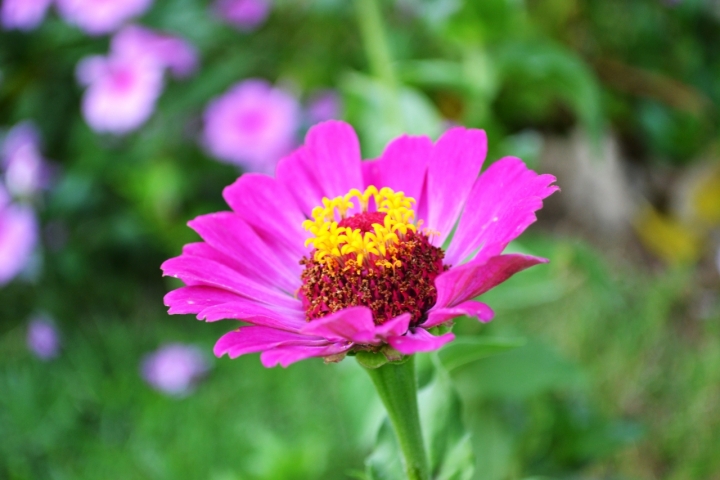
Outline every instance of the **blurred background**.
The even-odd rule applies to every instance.
[[[198,237],[184,224],[196,215],[226,209],[221,190],[246,171],[272,172],[277,159],[298,145],[310,124],[332,118],[348,120],[359,132],[365,158],[374,158],[389,139],[403,132],[436,136],[454,124],[486,129],[490,144],[488,163],[508,154],[521,157],[532,169],[555,174],[563,191],[548,199],[537,223],[511,248],[551,258],[551,263],[520,274],[483,297],[498,313],[489,326],[461,319],[455,330],[473,336],[524,338],[524,347],[454,368],[451,377],[464,403],[463,420],[472,432],[478,479],[580,478],[597,479],[720,479],[720,124],[720,2],[713,0],[212,0],[2,0],[0,44],[0,479],[360,479],[382,412],[365,375],[352,359],[330,367],[312,359],[284,369],[264,369],[255,355],[233,361],[211,357],[214,340],[234,326],[230,321],[206,325],[190,316],[168,316],[161,297],[179,284],[161,276],[159,265]]]

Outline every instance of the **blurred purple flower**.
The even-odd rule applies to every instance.
[[[340,118],[341,104],[339,95],[333,90],[323,90],[315,93],[310,99],[307,108],[307,113],[310,123],[313,124],[328,120],[336,120]]]
[[[100,35],[115,31],[131,18],[141,15],[152,5],[153,0],[56,0],[60,15],[69,23],[77,26],[90,35]]]
[[[216,0],[214,7],[215,12],[220,18],[244,31],[251,31],[266,21],[270,11],[271,5],[271,0]]]
[[[41,316],[36,316],[30,323],[28,327],[26,342],[29,349],[33,354],[42,360],[49,360],[56,357],[59,353],[60,345],[59,333],[51,321],[47,317]]]
[[[14,278],[26,265],[37,242],[38,236],[38,228],[34,212],[29,206],[9,203],[9,196],[0,187],[0,285],[4,285]]]
[[[192,45],[180,37],[159,33],[137,25],[129,25],[117,33],[111,41],[111,53],[116,56],[136,58],[142,58],[146,61],[154,62],[161,69],[168,68],[173,76],[180,78],[189,76],[196,70],[198,61],[197,53]]]
[[[143,361],[141,369],[143,378],[154,388],[160,391],[171,395],[182,396],[188,394],[193,388],[197,381],[205,375],[210,367],[207,359],[198,347],[177,343],[165,345],[151,354],[147,355]]]
[[[24,31],[28,31],[37,27],[43,20],[52,0],[3,0],[0,9],[0,16],[3,28],[8,29],[16,29]]]
[[[272,173],[279,159],[293,148],[299,121],[299,105],[297,100],[291,93],[279,88],[275,88],[266,81],[257,79],[249,79],[235,85],[226,93],[210,102],[204,114],[204,143],[212,155],[225,162],[241,165],[251,171],[265,173]]]
[[[82,109],[84,117],[93,130],[106,133],[124,134],[136,129],[148,120],[154,111],[156,102],[163,90],[163,73],[165,68],[169,69],[173,75],[180,77],[189,75],[195,70],[197,63],[197,56],[193,47],[181,38],[154,32],[140,26],[127,26],[112,38],[109,56],[87,56],[78,64],[76,73],[79,82],[88,87],[83,98]]]
[[[13,195],[23,197],[32,196],[47,185],[49,178],[49,169],[39,149],[39,136],[33,124],[29,122],[24,122],[17,125],[8,131],[3,142],[0,152],[1,163],[5,171],[5,181],[8,191]]]

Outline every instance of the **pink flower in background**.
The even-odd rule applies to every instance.
[[[116,30],[129,20],[142,14],[149,9],[153,2],[152,0],[56,0],[59,12],[65,21],[78,27],[90,35],[100,35],[110,33]]]
[[[106,57],[100,56],[85,57],[78,65],[76,74],[79,82],[88,87],[82,101],[82,114],[92,129],[98,132],[124,134],[136,129],[146,122],[154,112],[157,101],[163,90],[164,84],[164,69],[169,69],[175,76],[187,76],[195,70],[197,63],[197,57],[193,47],[180,38],[155,32],[138,26],[128,26],[112,38],[110,54]]]
[[[6,284],[22,271],[30,258],[38,239],[38,227],[34,212],[29,206],[11,203],[8,195],[0,186],[0,285]]]
[[[268,16],[271,8],[271,0],[216,0],[213,8],[215,12],[220,18],[242,30],[249,31],[254,29],[264,23]]]
[[[39,136],[35,127],[28,121],[15,126],[6,133],[0,152],[1,164],[5,171],[5,184],[10,194],[21,197],[28,197],[33,195],[43,188],[47,186],[49,174],[48,167],[39,149]]]
[[[209,104],[204,115],[204,144],[212,155],[225,162],[241,165],[251,171],[269,173],[273,171],[278,160],[294,146],[295,135],[299,125],[299,105],[297,99],[287,91],[274,87],[264,80],[250,79],[235,85],[227,92]]]
[[[494,316],[491,308],[475,299],[519,271],[548,260],[532,256],[502,253],[506,246],[536,220],[535,212],[542,207],[542,200],[557,190],[554,176],[535,174],[519,158],[504,157],[479,174],[487,152],[485,131],[457,127],[445,132],[435,144],[428,137],[400,137],[391,142],[378,160],[362,163],[358,140],[352,128],[343,122],[329,121],[309,129],[304,145],[279,163],[275,177],[247,173],[222,192],[232,211],[203,215],[188,223],[204,241],[186,245],[181,255],[162,264],[163,274],[181,279],[187,285],[165,295],[170,314],[194,314],[206,321],[237,318],[246,324],[218,339],[214,354],[234,357],[259,351],[264,366],[286,365],[313,356],[335,362],[351,351],[383,352],[392,357],[437,349],[454,338],[452,332],[436,336],[434,327],[448,325],[457,316],[471,316],[487,322]]]
[[[136,129],[148,120],[154,111],[156,102],[163,90],[163,72],[154,63],[127,56],[109,57],[94,56],[83,59],[77,67],[77,76],[80,83],[88,87],[82,101],[82,112],[85,119],[93,130],[103,133],[125,134]]]
[[[209,363],[201,351],[194,346],[175,343],[166,345],[146,357],[142,364],[141,370],[143,378],[155,389],[168,394],[182,396],[190,392],[198,380],[204,376],[209,369]]]
[[[137,25],[129,25],[117,33],[112,39],[110,49],[113,56],[134,58],[155,63],[161,69],[169,69],[173,76],[180,78],[189,76],[196,70],[198,62],[197,53],[192,45],[180,37],[157,32]]]
[[[314,94],[309,100],[307,110],[307,115],[311,123],[313,124],[328,120],[334,120],[339,119],[341,110],[341,103],[339,95],[333,90],[322,90]]]
[[[50,360],[58,355],[60,348],[60,341],[59,334],[53,323],[46,317],[42,316],[38,316],[31,321],[28,327],[26,342],[29,349],[33,354],[42,360]]]
[[[0,16],[3,28],[8,29],[15,29],[27,31],[37,28],[44,18],[52,0],[3,0],[0,9]]]

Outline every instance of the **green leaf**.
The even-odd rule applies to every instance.
[[[526,340],[522,338],[482,337],[458,337],[457,339],[442,349],[438,355],[444,367],[449,371],[480,359],[520,347],[525,346]]]
[[[402,134],[438,136],[442,131],[442,119],[434,106],[426,96],[417,90],[408,87],[392,88],[367,76],[357,73],[348,73],[341,79],[341,87],[347,99],[347,119],[356,126],[364,148],[366,149],[365,156],[371,158],[379,154],[387,143],[393,138]]]
[[[419,393],[418,398],[423,435],[429,457],[432,480],[466,480],[471,478],[474,472],[475,462],[469,435],[462,422],[461,402],[446,370],[435,354],[432,354],[433,377]],[[399,446],[387,417],[379,428],[375,448],[366,461],[366,473],[369,480],[404,480]]]

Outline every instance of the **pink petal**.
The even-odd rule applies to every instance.
[[[263,326],[294,332],[299,332],[306,323],[304,312],[285,309],[273,308],[247,299],[243,299],[239,301],[217,305],[205,309],[198,316],[199,320],[204,320],[210,322],[221,320],[230,319],[240,320],[254,325]]]
[[[325,317],[318,319],[312,320],[301,330],[303,334],[320,336],[330,341],[336,342],[341,341],[351,341],[357,343],[371,343],[376,342],[376,338],[375,331],[376,327],[373,321],[372,311],[366,307],[348,307]]]
[[[327,345],[327,341],[319,337],[314,337],[261,326],[247,326],[225,334],[216,343],[214,349],[214,353],[218,358],[227,353],[230,358],[236,358],[241,355],[263,351],[286,345],[299,346],[297,345],[310,346],[318,346]]]
[[[209,307],[243,298],[243,297],[229,291],[207,286],[187,286],[179,288],[168,293],[164,296],[164,304],[169,307],[168,314],[196,314]]]
[[[308,358],[317,357],[323,357],[331,355],[335,355],[346,351],[353,345],[350,343],[344,344],[340,343],[326,346],[283,346],[265,351],[261,355],[261,361],[264,367],[270,368],[279,365],[286,367],[291,364]]]
[[[485,132],[481,130],[467,129],[457,127],[447,131],[438,141],[433,150],[428,169],[428,215],[426,227],[440,234],[434,238],[434,245],[442,245],[452,230],[457,220],[474,183],[478,176],[487,152],[487,140]]]
[[[76,77],[79,83],[84,86],[88,86],[102,78],[102,77],[108,73],[108,62],[105,56],[97,55],[93,55],[82,58],[78,63],[75,70]]]
[[[178,278],[192,285],[204,285],[224,289],[242,296],[272,305],[277,305],[292,309],[299,301],[281,292],[264,286],[223,264],[201,257],[183,255],[168,260],[161,265],[164,275]]]
[[[292,309],[262,304],[227,291],[205,286],[191,286],[177,289],[167,294],[164,300],[169,309],[169,314],[180,314],[197,313],[197,318],[208,322],[227,319],[233,319],[245,321],[251,324],[298,332],[306,323],[304,311],[300,308],[301,304],[297,302],[298,309]]]
[[[266,175],[252,173],[243,175],[235,182],[224,189],[223,196],[232,209],[242,217],[260,236],[267,243],[275,246],[277,255],[283,255],[282,262],[288,264],[298,261],[309,252],[304,246],[304,241],[308,234],[302,228],[302,223],[305,218],[289,192],[276,180]]]
[[[361,158],[360,149],[357,137],[352,127],[344,122],[331,120],[316,125],[309,130],[305,140],[305,145],[308,156],[311,160],[313,169],[324,196],[331,198],[347,194],[352,188],[361,189],[363,184],[361,169]]]
[[[286,264],[279,260],[273,251],[240,216],[232,212],[219,212],[198,217],[188,223],[208,244],[220,252],[237,259],[241,268],[240,272],[251,278],[261,279],[270,285],[278,286],[292,295],[300,286],[300,277],[301,269],[297,260],[291,264]]]
[[[457,265],[480,248],[485,258],[501,253],[507,244],[522,233],[531,224],[536,220],[535,212],[542,207],[542,200],[557,190],[557,186],[550,186],[556,179],[551,175],[539,175],[526,167],[521,159],[510,157],[500,160],[489,167],[474,184],[451,244],[446,254],[446,263]]]
[[[477,317],[482,323],[489,322],[494,316],[494,312],[489,306],[481,302],[471,300],[461,303],[454,307],[442,308],[435,310],[429,312],[427,321],[420,325],[424,328],[431,328],[459,316],[464,316]]]
[[[386,341],[390,337],[404,335],[408,330],[411,318],[410,313],[404,313],[394,318],[375,328],[375,335],[381,340]]]
[[[294,152],[280,161],[276,171],[276,176],[279,182],[290,192],[305,215],[309,217],[311,216],[312,209],[321,204],[322,199],[324,195],[317,180],[305,147],[300,147]]]
[[[427,137],[417,137],[403,136],[394,140],[388,145],[380,158],[376,161],[363,163],[363,174],[366,186],[373,185],[379,188],[389,187],[396,191],[403,191],[405,195],[413,198],[419,203],[424,200],[422,194],[428,165],[433,149],[432,141]]]
[[[548,262],[547,259],[532,256],[516,254],[493,256],[487,260],[482,258],[474,260],[444,272],[435,279],[438,295],[435,308],[454,307],[464,302],[480,295],[506,280],[516,273],[535,265]]]
[[[422,328],[416,328],[413,332],[409,331],[406,335],[401,336],[391,337],[388,341],[391,347],[403,354],[408,355],[420,352],[427,352],[437,350],[454,339],[455,335],[452,333],[448,333],[438,336],[434,336],[426,330]]]

